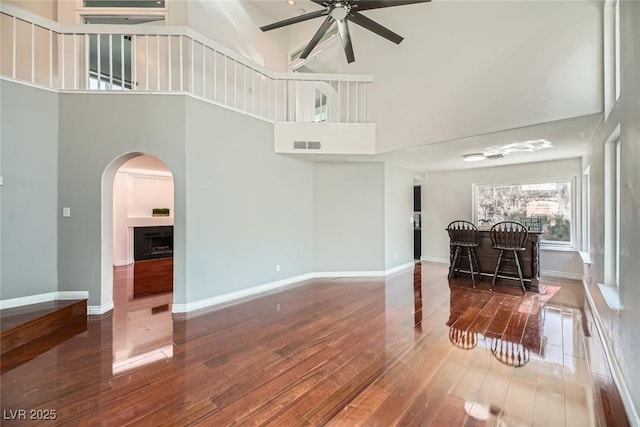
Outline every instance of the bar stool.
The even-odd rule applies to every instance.
[[[500,251],[491,286],[492,291],[503,259],[503,255],[505,251],[513,253],[513,260],[515,264],[523,293],[526,294],[526,290],[523,279],[521,267],[517,253],[526,250],[526,244],[528,237],[528,232],[526,227],[522,223],[511,221],[503,221],[493,225],[490,230],[490,235],[492,243],[492,248]]]
[[[455,248],[453,259],[451,262],[448,278],[453,278],[456,271],[460,271],[457,265],[462,248],[467,248],[467,253],[473,286],[475,289],[474,261],[479,280],[481,280],[480,272],[475,252],[475,248],[479,246],[478,237],[478,231],[476,226],[470,222],[462,220],[457,220],[450,223],[446,229],[450,238],[450,246]]]

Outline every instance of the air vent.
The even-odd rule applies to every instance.
[[[320,150],[321,148],[321,141],[294,141],[293,144],[293,148],[296,150],[307,150],[305,149],[314,150]]]
[[[486,158],[490,160],[496,160],[504,157],[504,155],[502,154],[496,154],[492,155],[487,155]]]

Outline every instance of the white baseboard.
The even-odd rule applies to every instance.
[[[101,315],[106,313],[114,308],[114,304],[113,301],[111,301],[104,304],[97,306],[88,306],[87,309],[87,314],[90,315]]]
[[[3,300],[0,300],[0,309],[5,309],[46,302],[58,300],[88,299],[88,291],[57,291],[53,292]]]
[[[447,258],[443,258],[427,256],[421,256],[420,260],[423,261],[436,263],[445,264],[449,264],[450,260]]]
[[[386,270],[385,273],[386,276],[392,275],[406,270],[413,269],[415,265],[415,261],[411,261]]]
[[[126,266],[131,264],[134,262],[131,260],[117,260],[119,261],[114,261],[113,264],[116,267]]]
[[[382,277],[400,272],[414,267],[414,262],[409,262],[392,268],[385,271],[350,271],[328,272],[318,272],[305,274],[237,291],[213,297],[184,304],[173,304],[172,309],[172,313],[187,313],[204,308],[208,308],[240,299],[285,287],[307,280],[317,278],[357,277]]]
[[[185,313],[225,303],[242,298],[266,292],[294,284],[295,283],[314,278],[312,273],[296,276],[290,278],[272,282],[245,289],[205,299],[183,304],[173,304],[172,309],[172,313]]]
[[[385,271],[335,271],[333,272],[318,272],[312,273],[314,278],[329,278],[352,277],[382,277],[386,275]]]
[[[582,280],[583,278],[582,273],[572,273],[560,271],[546,270],[541,270],[540,272],[541,276],[545,276],[559,278],[578,280]]]
[[[605,332],[605,327],[591,295],[589,288],[583,278],[582,282],[587,300],[602,344],[604,349],[607,361],[614,381],[620,394],[622,402],[630,422],[632,426],[640,426],[640,418],[637,412],[627,386],[624,380],[624,376],[616,359],[614,356],[615,352],[608,337]]]

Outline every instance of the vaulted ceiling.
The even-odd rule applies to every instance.
[[[356,61],[348,65],[339,42],[315,55],[304,67],[309,71],[373,75],[374,80],[369,91],[369,120],[377,125],[378,150],[385,153],[375,158],[394,162],[416,170],[434,170],[489,166],[576,157],[581,155],[600,118],[602,109],[602,7],[599,1],[447,1],[434,2],[362,12],[406,38],[399,46],[355,25],[350,26]],[[481,152],[490,147],[546,139],[553,147],[533,152],[512,153],[498,160],[471,164],[461,161],[461,155],[471,152]],[[294,6],[284,0],[272,1],[253,0],[254,6],[263,13],[261,25],[322,8],[307,0],[297,0]],[[317,19],[276,30],[286,34],[287,50],[291,51],[307,43],[323,20]]]

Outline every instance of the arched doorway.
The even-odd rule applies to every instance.
[[[124,154],[116,158],[106,167],[102,177],[101,242],[102,263],[101,268],[101,300],[103,304],[100,312],[105,312],[113,308],[114,294],[114,267],[133,266],[136,257],[134,245],[135,232],[136,228],[161,227],[173,229],[174,194],[172,173],[163,161],[155,156],[139,152]],[[173,250],[171,238],[171,247],[160,248],[166,252],[158,256],[158,246],[170,246],[167,244],[159,245],[156,240],[150,249],[155,253],[140,259],[153,259],[174,255],[166,253]],[[171,291],[173,287],[172,279],[165,291]],[[154,209],[161,209],[160,216],[154,216]],[[156,292],[152,289],[148,292],[143,291],[141,294]],[[171,274],[173,268],[171,262]]]
[[[173,300],[173,259],[174,191],[173,175],[164,162],[154,156],[142,153],[129,153],[116,159],[107,167],[103,176],[103,281],[109,280],[106,269],[111,271],[111,281],[102,284],[102,292],[110,290],[113,303],[112,326],[113,361],[112,372],[117,374],[153,361],[172,357],[172,339],[173,327],[171,311]]]

